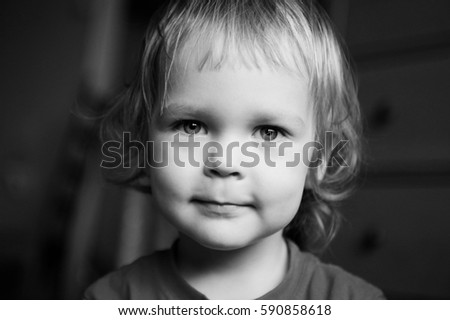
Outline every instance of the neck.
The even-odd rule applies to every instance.
[[[177,250],[176,263],[182,277],[193,287],[212,299],[255,299],[275,288],[283,279],[287,270],[288,262],[287,246],[280,232],[243,248],[232,250],[216,250],[204,247],[185,236],[180,236]]]

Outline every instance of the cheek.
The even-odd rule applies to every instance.
[[[173,225],[176,229],[180,230],[182,229],[183,213],[185,213],[186,204],[190,198],[192,187],[192,185],[188,182],[193,181],[181,174],[187,174],[187,168],[180,168],[168,167],[161,169],[153,169],[150,173],[152,189],[152,197],[155,209]]]
[[[268,210],[277,212],[281,215],[286,215],[290,216],[296,213],[300,204],[306,179],[306,174],[307,170],[297,167],[293,168],[266,168],[265,178],[258,181],[261,186],[258,198]]]
[[[154,185],[159,189],[174,193],[178,190],[182,193],[184,189],[190,187],[186,184],[191,182],[199,169],[199,164],[191,149],[184,146],[180,146],[181,143],[186,143],[188,142],[182,135],[178,142],[174,142],[174,136],[171,134],[153,134],[152,139],[153,143],[149,156],[151,166],[150,173],[153,187]]]
[[[165,199],[169,203],[176,203],[176,202],[184,199],[187,195],[191,187],[189,183],[192,181],[190,172],[192,169],[173,166],[169,166],[164,168],[153,168],[150,172],[150,176],[153,194],[156,199]]]

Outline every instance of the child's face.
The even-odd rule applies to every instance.
[[[175,70],[168,94],[167,106],[162,115],[155,111],[151,126],[151,138],[155,143],[156,155],[162,151],[158,147],[164,141],[174,142],[178,133],[180,141],[186,142],[191,134],[199,145],[191,148],[169,146],[167,167],[150,169],[153,197],[159,209],[180,232],[206,247],[214,249],[229,250],[246,247],[272,235],[281,235],[283,229],[292,219],[299,208],[308,168],[302,161],[294,166],[288,166],[287,162],[294,161],[294,152],[303,159],[302,148],[305,143],[312,141],[314,129],[312,108],[308,93],[307,81],[281,69],[276,71],[267,67],[253,68],[224,66],[219,70],[198,70],[195,65],[187,64],[187,68],[182,71]],[[209,159],[213,162],[218,160],[223,163],[216,167],[205,165],[204,160],[207,155],[202,146],[211,141],[221,144],[223,152]],[[265,140],[272,140],[278,147],[271,147],[270,158],[267,154],[268,148],[261,145]],[[282,142],[292,143],[282,151],[278,148]],[[208,156],[212,157],[217,149],[212,147]],[[260,161],[255,166],[255,156]]]

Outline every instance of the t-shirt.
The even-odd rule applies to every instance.
[[[198,291],[187,283],[178,272],[175,263],[173,250],[165,250],[140,258],[134,262],[101,278],[87,289],[85,293],[85,299],[137,299],[142,300],[175,299],[179,300],[188,299],[208,299],[205,295]],[[336,266],[323,263],[312,254],[300,251],[298,247],[292,242],[288,241],[289,262],[287,272],[282,282],[275,288],[259,298],[265,300],[297,300],[311,299],[315,300],[330,299],[384,299],[383,293],[379,289]]]

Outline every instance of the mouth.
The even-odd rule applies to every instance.
[[[200,199],[193,199],[192,202],[200,208],[204,213],[208,215],[219,216],[224,216],[236,214],[240,213],[244,209],[250,208],[254,207],[250,204],[237,202],[223,202],[214,200]]]

